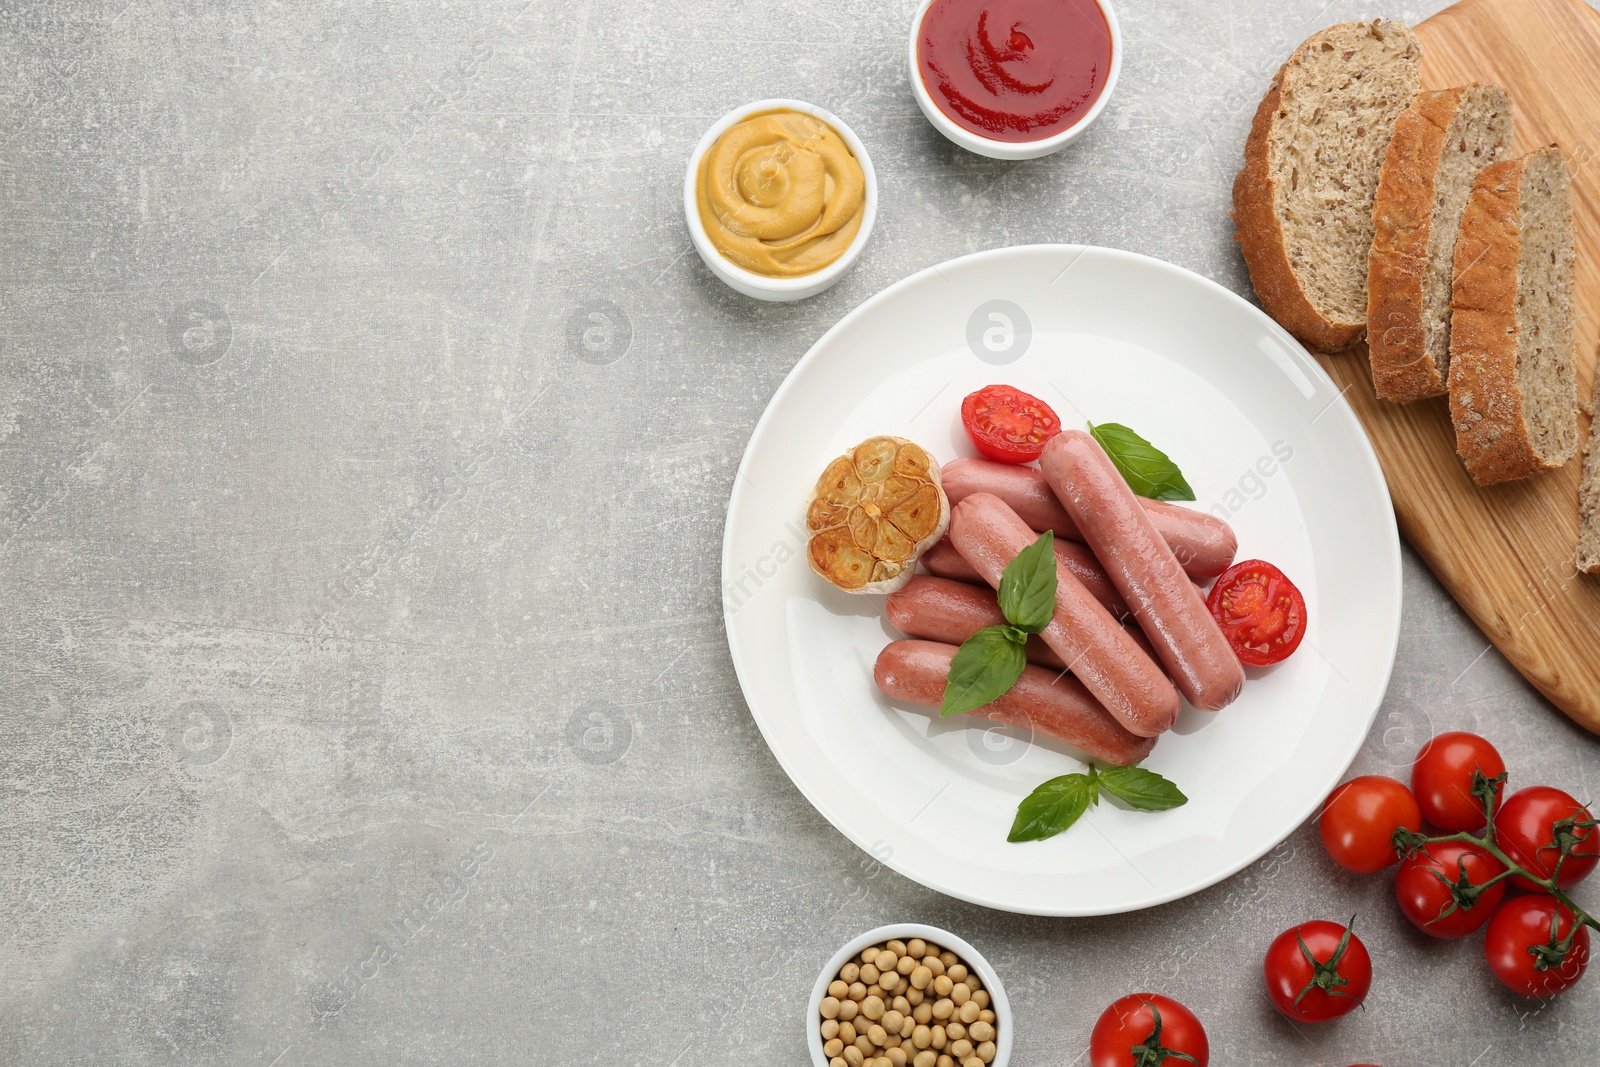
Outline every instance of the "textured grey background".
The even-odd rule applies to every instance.
[[[1593,1058],[1600,978],[1541,1010],[1498,992],[1473,943],[1431,944],[1397,918],[1386,879],[1341,875],[1304,826],[1268,860],[1194,898],[1137,915],[1086,921],[1025,919],[951,902],[874,865],[811,810],[767,752],[739,696],[722,631],[718,558],[725,501],[749,431],[785,372],[830,323],[886,284],[950,256],[1016,242],[1091,241],[1159,255],[1244,291],[1225,209],[1250,110],[1278,61],[1322,24],[1381,13],[1418,20],[1435,8],[1317,0],[1123,0],[1124,80],[1100,124],[1062,156],[1007,165],[964,154],[936,136],[911,101],[903,62],[910,1],[521,2],[208,4],[137,0],[118,10],[68,2],[0,11],[0,606],[0,938],[0,1061],[9,1064],[802,1064],[799,1016],[816,970],[841,940],[883,920],[922,919],[960,930],[1001,967],[1018,1012],[1018,1065],[1079,1063],[1095,1015],[1116,995],[1142,987],[1176,994],[1202,1013],[1220,1064],[1512,1064]],[[679,201],[685,152],[715,116],[758,96],[801,96],[836,111],[867,141],[879,171],[883,208],[868,253],[840,286],[800,306],[759,306],[716,283],[691,251]],[[1521,782],[1540,778],[1593,798],[1598,748],[1519,680],[1408,552],[1404,630],[1392,689],[1356,770],[1396,770],[1431,730],[1478,727],[1499,743]],[[1259,989],[1258,962],[1267,940],[1293,921],[1357,913],[1379,971],[1366,1012],[1319,1030],[1276,1018]]]

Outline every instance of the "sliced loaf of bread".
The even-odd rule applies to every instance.
[[[1512,105],[1503,87],[1477,84],[1420,94],[1397,119],[1380,173],[1373,206],[1374,239],[1368,266],[1368,345],[1377,396],[1396,402],[1409,402],[1446,393],[1449,356],[1449,326],[1453,261],[1460,220],[1478,172],[1509,154],[1513,134]]]
[[[1372,204],[1380,167],[1396,120],[1418,91],[1420,46],[1409,28],[1398,20],[1378,20],[1332,26],[1305,41],[1282,67],[1257,109],[1233,191],[1236,236],[1256,291],[1268,313],[1304,343],[1325,351],[1343,350],[1363,338],[1367,315],[1367,260],[1372,241]]]
[[[1585,472],[1582,484],[1580,503],[1580,531],[1577,558],[1577,569],[1592,574],[1600,574],[1600,373],[1597,372],[1593,415],[1587,449]]]
[[[1464,211],[1455,251],[1448,384],[1458,453],[1478,485],[1489,485],[1560,467],[1573,457],[1578,446],[1577,402],[1574,369],[1574,303],[1575,236],[1566,159],[1553,144],[1522,157],[1493,164],[1478,175]]]

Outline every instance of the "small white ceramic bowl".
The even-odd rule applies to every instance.
[[[917,103],[930,123],[950,141],[974,153],[995,159],[1014,160],[1037,158],[1059,151],[1083,134],[1106,107],[1116,87],[1122,63],[1123,45],[1118,22],[1109,0],[1094,0],[1105,18],[1111,37],[1111,65],[1104,87],[1091,108],[1070,127],[1052,136],[1035,141],[1011,142],[992,139],[977,134],[956,123],[940,109],[929,93],[922,77],[918,57],[918,40],[924,16],[936,0],[923,0],[911,22],[909,41],[909,76]]]
[[[877,214],[878,194],[874,169],[866,148],[851,128],[829,111],[803,101],[777,98],[753,102],[727,113],[706,131],[689,157],[684,186],[684,204],[688,226],[694,246],[709,269],[728,286],[747,296],[766,301],[794,301],[817,295],[835,284],[855,263],[870,236]],[[722,256],[713,245],[699,217],[696,193],[698,170],[704,155],[729,128],[753,115],[785,109],[809,115],[829,125],[849,147],[861,167],[866,185],[862,222],[850,246],[836,261],[817,271],[797,278],[770,278],[739,267]]]
[[[953,952],[972,970],[976,971],[990,994],[990,1006],[996,1017],[996,1054],[989,1067],[1008,1067],[1014,1036],[1014,1022],[1004,988],[997,973],[982,954],[962,938],[940,928],[917,923],[899,923],[882,926],[863,933],[843,945],[823,969],[817,980],[807,1006],[805,1021],[808,1047],[815,1067],[828,1067],[829,1061],[823,1052],[820,1007],[828,986],[838,974],[841,967],[869,946],[895,939],[921,938]]]

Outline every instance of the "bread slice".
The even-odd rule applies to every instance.
[[[1307,345],[1326,351],[1342,350],[1362,339],[1367,317],[1367,261],[1372,239],[1372,198],[1395,119],[1408,106],[1419,87],[1420,45],[1404,22],[1381,19],[1329,27],[1304,42],[1281,68],[1257,110],[1233,190],[1235,235],[1259,298],[1270,315]]]
[[[1461,217],[1478,171],[1509,154],[1513,135],[1511,102],[1503,87],[1475,83],[1467,86],[1420,94],[1398,118],[1381,167],[1373,208],[1374,239],[1368,266],[1368,345],[1377,396],[1396,402],[1409,402],[1446,393],[1453,258]]]
[[[1594,407],[1592,415],[1585,470],[1580,499],[1580,532],[1577,557],[1577,569],[1592,574],[1600,574],[1600,373],[1597,372]]]
[[[1523,157],[1493,164],[1478,175],[1463,215],[1454,258],[1449,384],[1451,412],[1459,454],[1478,485],[1491,485],[1563,466],[1577,452],[1577,402],[1574,372],[1574,289],[1575,241],[1567,162],[1554,144]]]

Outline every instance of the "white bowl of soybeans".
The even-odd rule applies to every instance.
[[[861,934],[843,946],[824,967],[811,994],[804,1023],[814,1067],[1007,1067],[1014,1038],[1008,999],[999,978],[986,959],[966,941],[940,928],[903,922],[880,927]]]

